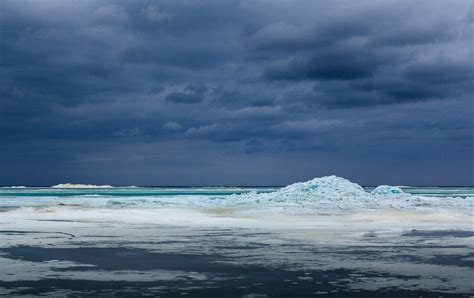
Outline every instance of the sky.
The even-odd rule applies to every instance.
[[[471,1],[389,1],[219,0],[119,1],[2,0],[0,7],[0,185],[51,185],[64,182],[125,185],[282,185],[334,174],[364,185],[473,185],[473,159],[474,9]]]

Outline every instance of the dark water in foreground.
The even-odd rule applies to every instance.
[[[218,255],[194,255],[161,253],[138,249],[116,248],[97,248],[89,247],[60,249],[62,248],[43,248],[23,246],[0,250],[7,258],[35,262],[46,262],[55,260],[70,261],[95,265],[93,270],[99,271],[110,270],[135,270],[139,271],[159,269],[192,272],[209,272],[215,277],[206,281],[184,278],[168,281],[143,281],[145,282],[73,280],[55,279],[51,278],[34,281],[20,281],[10,282],[0,281],[0,288],[11,290],[6,296],[15,295],[29,295],[83,297],[90,296],[136,297],[145,296],[174,297],[182,296],[189,297],[307,297],[318,296],[341,297],[468,297],[470,293],[462,294],[451,294],[436,292],[402,290],[388,287],[382,290],[374,291],[359,289],[347,289],[345,280],[349,280],[355,276],[359,278],[407,278],[403,276],[394,276],[371,272],[363,274],[359,271],[340,270],[316,271],[318,270],[305,271],[291,270],[285,267],[272,269],[256,266],[237,266],[221,263],[226,258]],[[472,262],[463,262],[448,258],[443,262],[456,263],[462,266],[473,266]],[[90,268],[78,266],[67,270],[90,270]],[[366,257],[364,250],[354,250],[353,253]],[[324,253],[315,252],[314,258],[324,258]],[[60,268],[58,274],[62,273]]]

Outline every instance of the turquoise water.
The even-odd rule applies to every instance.
[[[43,188],[24,188],[20,189],[16,188],[5,188],[0,190],[0,197],[57,197],[80,196],[89,196],[93,195],[100,196],[116,196],[120,197],[125,196],[180,196],[184,195],[213,196],[223,196],[235,194],[241,194],[255,191],[259,193],[266,192],[270,192],[276,190],[276,188],[191,188],[117,188],[84,189],[65,189]]]
[[[279,188],[249,188],[221,187],[197,188],[193,187],[185,188],[151,187],[124,187],[102,188],[69,188],[65,189],[45,187],[29,187],[25,188],[0,188],[0,209],[9,210],[13,208],[26,207],[44,207],[58,205],[75,205],[91,207],[116,207],[122,205],[151,205],[156,206],[175,203],[187,205],[194,200],[203,200],[224,199],[232,195],[237,195],[249,193],[268,193],[276,190]]]
[[[259,193],[265,193],[277,191],[280,187],[204,187],[169,188],[167,187],[127,187],[95,188],[88,189],[74,188],[64,189],[45,187],[37,187],[15,188],[4,187],[0,189],[0,197],[58,197],[81,196],[106,196],[111,197],[116,196],[120,197],[125,196],[181,196],[224,196],[254,192]],[[404,192],[415,195],[420,195],[434,197],[469,197],[474,196],[474,187],[401,187]],[[368,192],[372,191],[375,187],[363,187]]]
[[[16,187],[6,188],[0,188],[0,208],[4,211],[22,207],[44,207],[62,205],[72,205],[92,207],[115,207],[123,205],[142,205],[155,206],[175,204],[182,205],[192,205],[196,203],[206,201],[206,204],[214,202],[224,203],[227,199],[236,195],[267,193],[278,191],[281,187],[187,187],[183,188],[169,187],[122,187],[100,188],[67,188],[33,187],[20,188]],[[474,197],[474,187],[402,187],[403,191],[410,194],[421,196],[442,198],[443,197]],[[367,192],[373,191],[374,187],[364,187]]]

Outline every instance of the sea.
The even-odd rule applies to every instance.
[[[361,186],[341,177],[327,176],[282,187],[149,187],[76,184],[62,184],[49,187],[33,187],[15,186],[0,188],[0,296],[17,297],[144,297],[363,297],[473,297],[474,290],[474,187]]]

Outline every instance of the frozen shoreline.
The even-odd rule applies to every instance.
[[[161,285],[166,291],[175,287],[185,288],[190,285],[207,293],[216,287],[229,287],[229,281],[244,278],[234,274],[250,267],[267,273],[279,270],[279,275],[262,277],[247,275],[253,293],[265,282],[280,284],[288,282],[295,287],[303,283],[310,289],[320,288],[323,279],[326,283],[322,291],[365,291],[372,294],[389,288],[395,291],[418,291],[422,294],[430,293],[462,295],[474,292],[472,281],[474,274],[474,232],[472,198],[428,197],[407,194],[394,187],[384,186],[368,192],[357,185],[339,177],[325,177],[289,186],[273,192],[258,193],[252,192],[236,195],[214,190],[191,190],[148,194],[142,189],[117,191],[105,190],[77,194],[74,190],[61,190],[59,197],[58,190],[37,197],[38,190],[5,190],[1,200],[4,211],[0,213],[0,292],[15,292],[16,284],[20,283],[34,288],[49,279],[54,288],[68,281],[96,282],[108,292],[110,283],[119,283],[116,287],[133,286],[127,283],[153,282]],[[103,255],[117,254],[107,262],[87,253]],[[163,267],[163,259],[173,259],[173,268]],[[214,260],[190,267],[197,260]],[[124,258],[128,258],[130,263],[123,263]],[[60,295],[71,291],[66,288]],[[143,268],[136,268],[137,261]],[[154,268],[146,267],[153,262]],[[292,275],[284,272],[299,272]],[[280,276],[289,276],[279,281]]]
[[[331,272],[335,270],[343,270],[354,272],[353,276],[333,280],[334,285],[340,284],[342,288],[377,291],[389,286],[402,290],[411,290],[447,293],[468,293],[474,291],[471,281],[474,272],[474,268],[468,264],[474,249],[474,233],[471,217],[461,212],[407,212],[403,211],[377,212],[372,211],[340,215],[287,215],[283,214],[243,215],[233,210],[214,209],[168,208],[153,209],[147,208],[82,208],[61,206],[52,208],[24,208],[3,213],[0,219],[0,250],[26,247],[32,257],[45,249],[118,248],[138,249],[152,253],[161,253],[193,255],[222,256],[221,262],[227,266],[256,266],[269,269],[285,267],[291,271],[318,272]],[[98,271],[85,259],[84,263],[64,262],[38,263],[19,259],[11,260],[9,256],[0,254],[0,265],[7,270],[0,274],[0,280],[9,281],[42,280],[43,278],[86,279],[108,281],[154,281],[187,280],[201,279],[214,282],[219,278],[207,272],[204,266],[199,273],[156,270],[144,270]],[[438,263],[437,258],[453,259],[452,263]],[[368,272],[375,274],[371,278],[365,277]],[[77,272],[76,267],[84,268]]]

